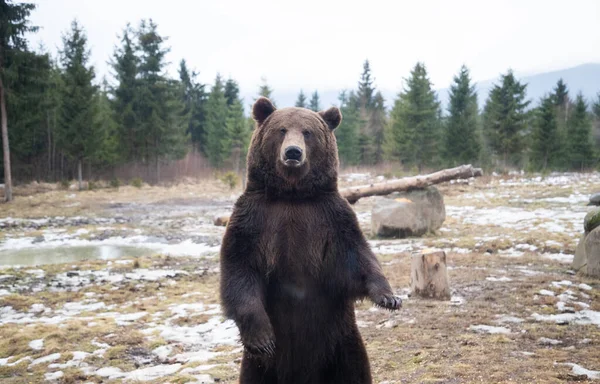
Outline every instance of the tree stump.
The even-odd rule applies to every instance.
[[[412,294],[419,297],[436,299],[441,300],[450,300],[451,295],[450,292],[446,261],[446,255],[444,251],[438,250],[431,250],[429,249],[412,255],[411,272],[411,288]]]

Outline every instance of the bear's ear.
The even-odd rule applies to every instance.
[[[342,115],[340,109],[336,107],[332,107],[326,110],[318,112],[321,117],[326,122],[328,126],[331,130],[335,130],[340,124],[342,120]]]
[[[276,109],[272,102],[268,98],[264,97],[259,97],[254,104],[252,112],[254,120],[259,124],[262,124]]]

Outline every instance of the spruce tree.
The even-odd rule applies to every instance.
[[[77,170],[79,189],[83,189],[82,163],[95,157],[103,144],[103,136],[97,134],[96,127],[93,123],[93,100],[97,88],[91,83],[95,76],[93,67],[88,64],[90,52],[87,47],[87,39],[84,31],[77,21],[73,21],[69,32],[63,36],[63,47],[61,51],[61,62],[63,69],[63,79],[62,110],[60,118],[59,139],[60,146],[65,154],[77,163]]]
[[[560,145],[560,138],[557,117],[557,111],[555,107],[555,98],[552,95],[544,97],[541,101],[540,106],[536,109],[535,114],[532,136],[531,149],[531,163],[534,168],[540,170],[544,170],[555,165],[560,160],[557,156]]]
[[[568,133],[568,123],[570,110],[572,106],[567,86],[561,77],[558,81],[553,91],[552,97],[555,105],[558,131],[558,143],[554,157],[553,166],[556,167],[561,167],[568,166],[568,149],[566,144]]]
[[[230,78],[226,81],[224,91],[228,106],[232,106],[235,102],[239,101],[239,86],[236,81]]]
[[[206,112],[206,153],[209,160],[214,167],[222,167],[225,160],[230,154],[229,150],[227,130],[227,120],[229,113],[227,105],[227,100],[224,93],[224,85],[221,76],[217,75],[215,82],[208,97]]]
[[[338,128],[334,131],[337,141],[339,157],[341,164],[345,166],[350,165],[357,165],[360,160],[358,144],[359,129],[361,123],[356,101],[356,96],[353,91],[348,94],[346,91],[342,91],[339,96],[340,105],[340,109],[343,117],[342,122]]]
[[[301,90],[296,101],[295,106],[296,107],[303,108],[307,108],[307,99],[304,93],[303,94],[303,90]]]
[[[374,152],[372,159],[372,164],[378,164],[383,161],[384,153],[384,132],[386,124],[386,120],[385,101],[381,93],[377,91],[373,98],[372,106],[369,115],[369,119],[367,123],[367,131],[373,133],[372,140]]]
[[[361,113],[365,114],[367,110],[371,108],[373,104],[373,100],[375,93],[374,80],[371,74],[370,63],[366,59],[363,65],[363,70],[358,86],[357,97],[361,111]]]
[[[229,106],[226,122],[226,131],[224,135],[225,144],[224,147],[230,151],[233,169],[236,174],[239,174],[240,170],[240,166],[246,154],[251,134],[251,131],[245,117],[241,100],[236,99],[233,104]]]
[[[141,158],[140,149],[144,144],[144,137],[141,124],[139,120],[137,107],[136,107],[139,83],[137,78],[138,74],[139,60],[136,54],[136,48],[132,40],[134,33],[129,24],[123,31],[121,38],[121,46],[116,48],[112,58],[111,65],[113,69],[115,78],[118,84],[112,91],[113,97],[112,102],[115,113],[115,119],[118,126],[118,149],[121,159],[125,161],[139,161]]]
[[[580,92],[576,98],[573,111],[569,120],[568,128],[568,136],[567,140],[570,163],[571,168],[577,170],[582,170],[591,167],[594,162],[594,157],[591,132],[592,127],[592,123],[588,114],[587,105],[582,94]]]
[[[2,141],[3,162],[4,174],[4,200],[8,202],[13,199],[12,192],[12,181],[10,157],[10,149],[8,131],[8,121],[6,105],[6,96],[4,83],[5,67],[5,61],[20,51],[25,51],[27,47],[25,36],[26,32],[35,32],[37,28],[30,25],[28,20],[31,12],[35,9],[36,5],[31,3],[21,3],[15,4],[9,0],[0,0],[0,125]]]
[[[313,94],[311,95],[311,99],[310,99],[308,108],[312,110],[313,111],[317,112],[321,110],[320,101],[320,99],[317,91],[315,90]]]
[[[463,65],[458,75],[454,77],[449,94],[448,116],[445,129],[445,155],[448,162],[454,166],[461,164],[472,163],[476,161],[479,157],[481,147],[478,110],[477,93],[474,86],[471,82],[468,68]]]
[[[500,83],[493,86],[484,109],[484,131],[490,147],[495,154],[501,158],[504,166],[517,164],[526,147],[525,134],[528,122],[527,106],[531,103],[526,98],[526,84],[521,84],[510,69],[507,74],[501,76]]]
[[[440,106],[427,74],[424,64],[418,62],[413,69],[405,87],[396,100],[390,115],[389,137],[387,139],[387,156],[399,160],[406,165],[416,165],[420,173],[424,166],[431,166],[436,164],[439,158],[440,126]]]
[[[181,101],[181,85],[177,82],[164,78],[165,56],[170,50],[164,45],[165,39],[158,33],[156,24],[150,19],[141,21],[137,34],[139,49],[141,57],[139,68],[139,86],[137,108],[144,139],[143,155],[142,160],[148,164],[154,162],[155,172],[155,181],[160,182],[160,166],[162,161],[181,158],[186,154],[187,129],[183,103]]]
[[[205,147],[204,143],[205,133],[205,112],[207,96],[205,90],[205,85],[200,83],[196,79],[197,73],[188,69],[185,60],[181,60],[180,64],[179,73],[180,81],[183,89],[182,96],[182,100],[184,107],[184,115],[188,119],[187,128],[187,133],[190,137],[192,144],[205,153]]]
[[[94,157],[89,159],[99,165],[107,166],[111,166],[116,164],[118,160],[118,149],[119,143],[118,126],[115,120],[115,115],[109,97],[108,83],[105,78],[102,83],[102,87],[98,89],[94,96],[93,106],[94,116],[93,120],[95,135],[97,135],[100,145]]]

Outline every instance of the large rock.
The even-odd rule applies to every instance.
[[[445,219],[445,208],[443,197],[436,187],[429,187],[425,189],[396,193],[384,198],[378,200],[372,210],[372,233],[381,237],[392,237],[403,238],[411,236],[421,236],[429,232],[435,231],[441,227]]]
[[[592,195],[589,200],[589,204],[587,205],[594,206],[600,206],[600,193],[599,193]]]
[[[597,227],[600,226],[600,209],[595,209],[587,214],[584,219],[584,227],[585,233],[589,233],[590,232]]]
[[[596,227],[586,236],[584,244],[585,250],[585,255],[587,259],[587,265],[584,269],[584,271],[587,275],[595,277],[600,277],[600,227]]]

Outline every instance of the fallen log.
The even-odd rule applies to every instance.
[[[377,195],[386,195],[395,192],[417,189],[422,189],[432,185],[441,183],[456,179],[466,179],[468,178],[482,176],[483,172],[480,168],[474,168],[470,164],[461,166],[454,168],[446,169],[436,172],[430,174],[404,178],[387,182],[377,183],[340,189],[340,194],[352,204],[356,203],[360,198]]]

